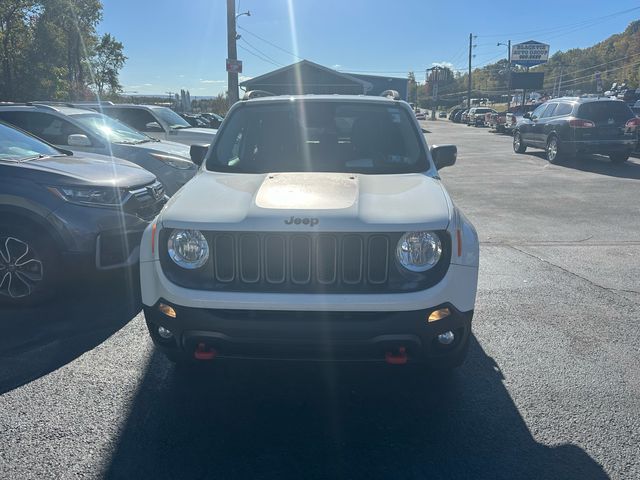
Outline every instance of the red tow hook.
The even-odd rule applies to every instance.
[[[195,359],[200,360],[213,360],[217,355],[217,350],[212,347],[208,348],[204,343],[199,343],[194,351],[194,355]]]
[[[403,365],[407,363],[408,358],[405,346],[398,347],[398,352],[397,354],[388,350],[385,354],[386,363],[393,365]]]

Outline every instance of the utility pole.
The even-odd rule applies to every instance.
[[[508,91],[507,95],[508,101],[507,111],[509,110],[511,101],[511,78],[512,74],[511,55],[511,40],[508,40],[507,46],[506,44],[498,42],[497,46],[506,46],[508,47],[508,80],[507,78],[508,86]]]
[[[560,66],[560,73],[558,83],[558,97],[562,96],[561,95],[561,90],[563,71],[564,66],[562,63]]]
[[[233,64],[237,59],[236,34],[236,25],[235,0],[227,0],[227,31],[228,53],[227,57]],[[239,97],[238,92],[238,73],[232,71],[228,71],[228,96],[229,106],[231,106],[238,101]]]
[[[468,77],[467,100],[467,109],[471,108],[471,97],[472,75],[472,59],[473,39],[473,35],[471,32],[469,35],[469,42],[468,65]]]
[[[433,101],[433,107],[431,113],[431,120],[436,120],[436,111],[438,104],[438,92],[439,84],[438,86],[439,79],[439,75],[440,67],[436,66],[428,70],[431,70],[431,74],[433,81],[432,91]]]

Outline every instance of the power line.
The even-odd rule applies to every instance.
[[[255,51],[256,52],[273,63],[277,64],[281,66],[285,66],[273,58],[263,52],[242,37],[241,36],[240,40]]]
[[[593,22],[598,23],[607,19],[640,9],[640,7],[635,7],[620,11],[607,15],[585,19],[579,22],[540,29],[507,33],[487,35],[478,35],[478,37],[485,38],[490,38],[511,36],[522,37],[544,32],[549,33],[554,33],[555,31],[559,31],[566,28],[571,28]]]
[[[303,60],[303,57],[301,57],[287,50],[268,40],[252,32],[241,26],[238,26],[239,29],[266,43],[277,49],[294,57],[298,59],[299,60]]]
[[[282,65],[276,63],[263,57],[260,55],[253,52],[246,48],[241,45],[238,45],[238,49],[239,48],[249,54],[265,62],[280,68]]]

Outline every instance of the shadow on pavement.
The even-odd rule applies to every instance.
[[[613,164],[606,155],[593,155],[589,156],[585,155],[565,160],[557,161],[554,165],[561,167],[567,168],[618,178],[625,178],[629,179],[640,180],[640,164],[637,159],[631,157],[627,162],[620,164]],[[528,153],[547,161],[543,151],[532,151]]]
[[[463,368],[449,377],[416,379],[402,370],[354,369],[334,365],[316,366],[249,365],[220,369],[206,368],[190,374],[175,369],[157,351],[153,355],[106,475],[113,479],[148,478],[389,478],[591,479],[607,478],[600,466],[578,447],[571,445],[549,447],[536,443],[503,384],[503,378],[497,366],[473,338],[470,356]]]
[[[136,273],[122,272],[116,274],[104,275],[98,280],[68,288],[51,301],[41,305],[27,308],[0,306],[0,326],[2,330],[0,337],[0,395],[61,367],[101,343],[131,320],[141,310],[139,284]]]

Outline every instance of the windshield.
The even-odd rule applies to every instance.
[[[73,116],[83,127],[98,137],[105,138],[114,143],[141,143],[150,141],[149,137],[108,116],[97,113],[87,113]]]
[[[190,124],[171,109],[164,107],[154,107],[153,111],[158,117],[168,124],[170,128],[191,128]]]
[[[379,104],[300,101],[265,105],[253,105],[238,109],[232,115],[224,129],[220,131],[217,146],[206,164],[209,170],[250,173],[305,171],[365,173],[371,174],[421,172],[428,170],[429,166],[413,120],[405,109],[393,104]]]
[[[4,124],[0,123],[0,160],[17,161],[40,156],[49,156],[60,155],[61,152],[31,136],[25,134]]]

